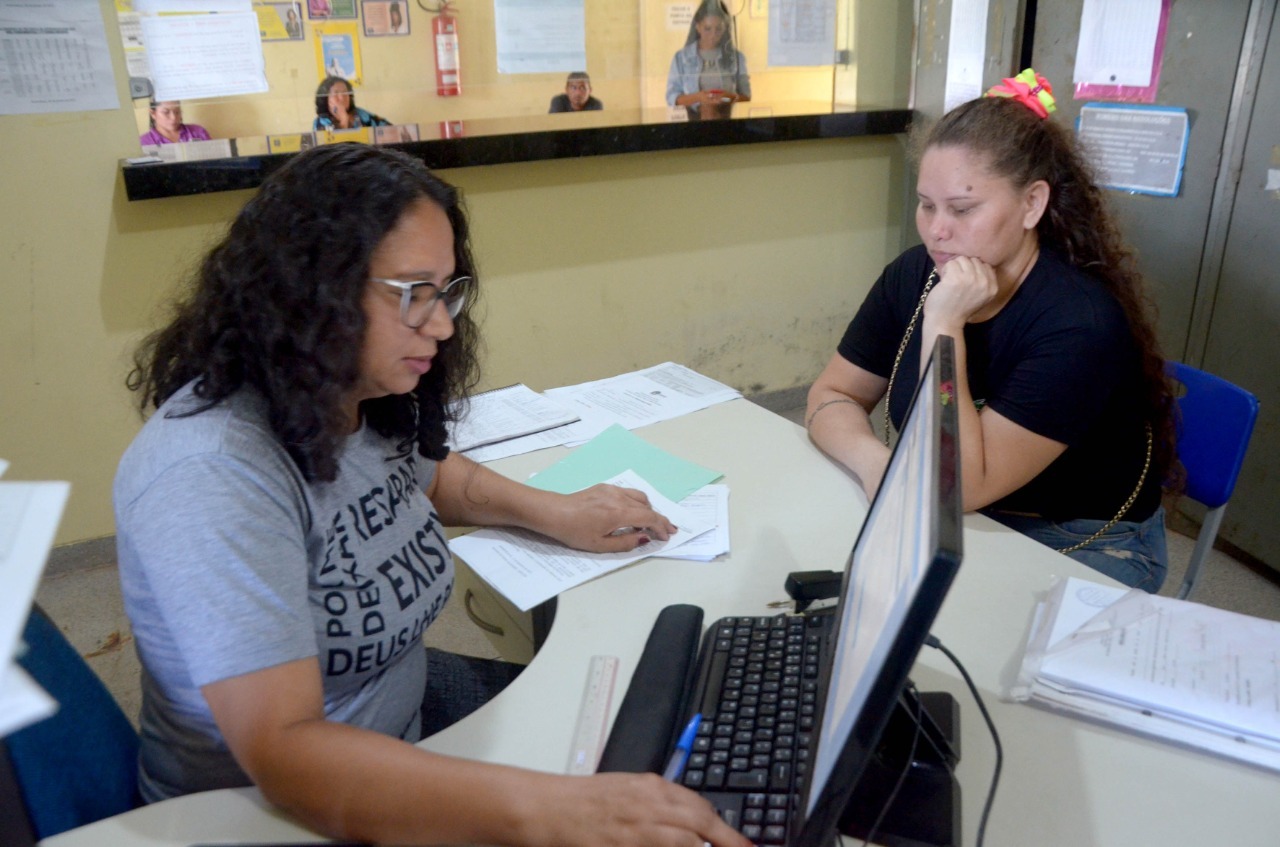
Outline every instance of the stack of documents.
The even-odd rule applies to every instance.
[[[1070,578],[1058,582],[1038,611],[1012,698],[1041,705],[1280,771],[1280,624],[1194,603]]]
[[[56,710],[56,704],[26,673],[16,662],[22,649],[21,636],[69,491],[67,482],[2,482],[0,486],[0,738],[50,715]],[[0,474],[6,464],[0,460]]]
[[[544,394],[577,417],[575,422],[472,448],[460,448],[475,461],[486,462],[553,446],[583,444],[615,424],[629,430],[686,414],[740,397],[740,392],[724,384],[675,363],[666,363],[619,376],[576,385],[550,389]]]
[[[579,417],[573,410],[534,391],[523,384],[517,384],[471,396],[465,406],[465,414],[450,426],[448,444],[450,449],[462,452],[524,436],[542,432],[577,421]]]
[[[639,549],[623,553],[585,553],[523,530],[486,528],[452,540],[451,551],[465,560],[472,570],[523,611],[568,589],[646,557],[684,558],[707,562],[729,551],[728,486],[710,484],[722,474],[671,455],[652,445],[617,424],[530,480],[532,486],[567,494],[603,482],[643,491],[654,509],[672,521],[680,530],[665,542],[653,540]]]

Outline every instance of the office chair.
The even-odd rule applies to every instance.
[[[22,634],[28,650],[17,662],[60,706],[54,715],[4,738],[23,807],[36,840],[141,806],[137,783],[139,737],[111,694],[45,613],[36,605]]]
[[[1168,362],[1166,370],[1171,379],[1185,387],[1185,394],[1178,399],[1179,417],[1177,432],[1177,452],[1186,472],[1185,494],[1208,508],[1177,598],[1186,599],[1193,589],[1201,566],[1216,538],[1227,503],[1233,492],[1258,413],[1258,401],[1252,394],[1218,377],[1181,363]]]

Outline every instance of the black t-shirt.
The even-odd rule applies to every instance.
[[[972,396],[981,409],[984,404],[1027,430],[1068,445],[1066,451],[1028,484],[994,504],[993,508],[1039,514],[1053,520],[1112,518],[1135,488],[1148,452],[1144,425],[1141,356],[1120,305],[1098,280],[1070,266],[1054,252],[1042,249],[1038,261],[1009,302],[991,320],[966,325],[967,370]],[[843,358],[874,374],[888,378],[902,337],[933,266],[924,247],[911,248],[887,266],[848,327],[837,350]],[[921,341],[919,322],[901,361],[890,398],[890,415],[895,427],[900,426],[918,380]],[[1124,520],[1144,521],[1160,504],[1160,479],[1150,471],[1142,492]]]

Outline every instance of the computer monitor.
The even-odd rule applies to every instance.
[[[871,761],[886,725],[906,685],[908,676],[959,566],[962,553],[961,497],[958,416],[956,409],[954,343],[950,337],[940,336],[926,365],[883,479],[846,563],[832,636],[833,657],[820,687],[825,693],[811,758],[811,769],[801,801],[802,820],[790,843],[826,847],[859,780]]]

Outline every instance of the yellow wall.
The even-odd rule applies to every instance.
[[[540,390],[674,359],[750,393],[806,385],[830,355],[848,318],[885,262],[899,251],[903,215],[901,143],[891,137],[768,144],[462,169],[443,174],[464,189],[473,216],[476,250],[485,287],[488,386],[521,380]],[[83,541],[113,533],[109,490],[117,459],[141,423],[123,384],[132,348],[160,319],[159,306],[201,251],[214,241],[250,194],[238,192],[130,203],[126,200],[117,160],[134,152],[136,139],[133,113],[121,84],[122,106],[115,111],[0,117],[0,146],[11,152],[0,166],[8,200],[0,240],[0,454],[11,461],[8,479],[67,479],[74,485],[58,542]]]

